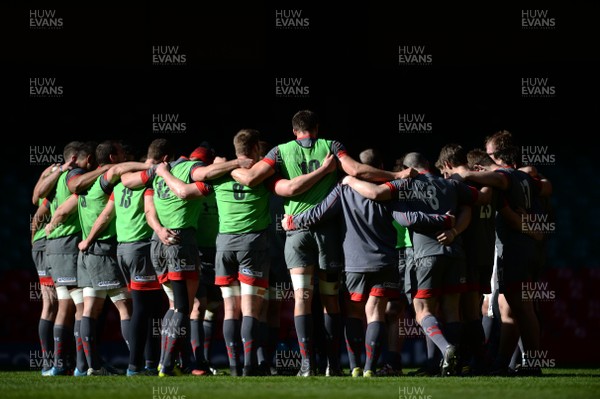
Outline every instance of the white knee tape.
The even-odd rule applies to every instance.
[[[130,293],[126,287],[121,287],[123,288],[117,288],[108,290],[107,292],[113,303],[117,302],[117,301],[129,299],[131,298],[131,294]]]
[[[244,295],[254,295],[262,298],[265,296],[266,290],[266,289],[262,287],[254,286],[243,283],[241,283],[241,294]]]
[[[169,300],[169,301],[173,302],[174,300],[174,296],[173,291],[169,283],[165,283],[161,285],[166,294]]]
[[[205,312],[204,316],[204,320],[207,321],[211,321],[215,320],[215,318],[216,314],[212,311],[208,309]]]
[[[221,288],[222,296],[223,298],[227,298],[241,295],[240,286],[236,285],[237,286],[222,286]]]
[[[337,281],[335,282],[319,281],[319,288],[320,294],[325,295],[337,295],[339,291],[339,284]]]
[[[77,305],[83,303],[83,288],[75,288],[70,290],[69,289],[69,294],[76,306]]]
[[[70,293],[68,288],[64,286],[57,286],[56,289],[57,294],[57,298],[60,300],[71,299]]]
[[[304,289],[313,290],[314,286],[312,282],[312,276],[310,275],[298,274],[291,274],[291,279],[294,290],[300,289]]]
[[[88,297],[105,298],[107,294],[107,290],[97,290],[90,287],[84,287],[83,290],[83,297]]]

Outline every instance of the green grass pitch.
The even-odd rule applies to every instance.
[[[344,399],[358,398],[363,399],[379,398],[386,399],[445,399],[449,398],[474,399],[525,399],[540,398],[549,399],[600,398],[600,369],[544,369],[544,375],[540,377],[452,377],[448,378],[412,377],[353,378],[349,377],[247,377],[213,376],[205,377],[185,376],[164,378],[143,376],[135,377],[118,376],[102,377],[42,377],[39,372],[28,371],[0,372],[0,398],[37,398],[50,399],[54,398],[111,399],[125,398],[158,399],[194,399],[198,398],[217,399],[221,398],[234,399],[270,398],[275,399],[309,398]]]

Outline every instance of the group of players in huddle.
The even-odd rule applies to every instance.
[[[236,159],[219,158],[206,142],[186,156],[177,156],[169,139],[152,140],[143,161],[127,160],[122,142],[109,140],[97,144],[73,141],[64,146],[64,164],[50,166],[41,173],[32,195],[37,210],[32,225],[32,253],[39,277],[43,301],[38,333],[45,358],[42,375],[212,375],[209,346],[218,312],[222,312],[222,330],[232,376],[277,375],[273,359],[284,287],[292,287],[294,324],[301,360],[296,375],[344,376],[339,352],[345,339],[351,377],[402,376],[400,319],[410,314],[421,327],[427,343],[429,361],[414,375],[540,375],[540,367],[516,367],[510,363],[520,343],[523,358],[540,350],[540,329],[533,302],[524,299],[523,288],[538,277],[544,262],[544,233],[522,223],[532,215],[546,212],[552,184],[533,167],[519,165],[519,149],[509,131],[501,131],[485,138],[485,150],[466,150],[456,143],[443,146],[434,167],[421,153],[407,152],[392,170],[385,170],[376,150],[365,149],[355,161],[339,141],[319,138],[317,114],[303,109],[292,117],[293,140],[268,149],[255,129],[242,129],[233,136]],[[115,305],[121,319],[121,332],[129,350],[129,365],[123,373],[102,360],[98,346],[99,322],[107,298]],[[494,317],[501,322],[497,351],[489,352],[489,307],[495,309]],[[317,353],[315,331],[323,333],[324,351]],[[154,321],[160,319],[160,334],[156,334]],[[168,299],[168,311],[159,313]]]

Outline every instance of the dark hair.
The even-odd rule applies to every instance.
[[[166,156],[170,159],[174,159],[174,148],[172,144],[166,139],[162,138],[158,138],[151,142],[148,148],[147,158],[159,162]]]
[[[484,166],[488,166],[495,165],[495,163],[491,157],[487,154],[485,150],[481,149],[471,149],[467,154],[467,161],[469,169],[474,169],[476,165]]]
[[[78,157],[82,147],[84,143],[80,141],[72,141],[68,143],[64,147],[63,151],[63,155],[65,162],[69,160],[73,156]]]
[[[122,146],[120,142],[116,140],[106,140],[99,144],[96,148],[96,159],[99,165],[111,164],[110,156],[113,155],[113,156],[118,154],[120,149],[122,149]]]
[[[436,167],[444,166],[445,163],[449,163],[453,167],[464,165],[468,164],[466,152],[462,146],[453,142],[442,147],[436,163]]]
[[[493,144],[496,150],[497,151],[506,147],[513,146],[514,142],[512,134],[506,130],[500,130],[486,137],[484,143],[487,147],[488,142],[489,143]],[[495,153],[494,156],[497,157]]]
[[[294,130],[301,131],[305,131],[313,133],[317,131],[318,125],[318,117],[315,112],[308,110],[301,110],[294,115],[292,119],[292,126]]]
[[[497,150],[494,155],[506,165],[513,165],[517,166],[520,161],[520,148],[514,145],[510,145]]]

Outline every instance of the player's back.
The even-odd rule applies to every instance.
[[[395,247],[397,232],[393,224],[393,216],[388,203],[373,201],[364,197],[347,185],[337,185],[334,190],[340,190],[341,202],[345,224],[345,232],[343,245],[345,260],[345,270],[353,272],[365,272],[376,271],[386,267],[396,267],[398,253]]]
[[[176,196],[169,188],[163,178],[155,175],[153,183],[154,194],[153,198],[158,217],[162,225],[167,228],[176,229],[197,228],[201,204],[199,199],[182,199]],[[184,157],[180,157],[179,159],[170,164],[171,168],[170,172],[175,177],[186,183],[191,183],[192,179],[191,174],[194,167],[201,164],[195,161],[191,161]]]
[[[398,200],[404,201],[409,208],[414,211],[419,211],[430,214],[444,214],[448,212],[456,214],[459,205],[471,203],[473,198],[470,188],[463,183],[453,180],[447,179],[428,173],[423,173],[412,179],[398,180],[391,182],[397,191],[395,195]],[[425,256],[446,255],[456,257],[464,257],[464,252],[462,246],[462,240],[460,236],[456,238],[450,246],[439,245],[436,233],[413,232],[414,259],[418,259]]]

